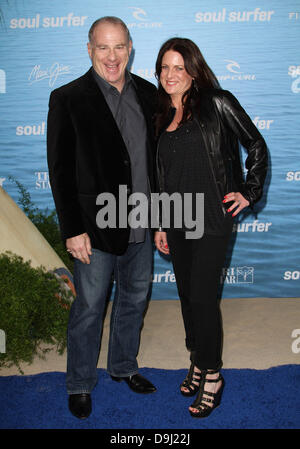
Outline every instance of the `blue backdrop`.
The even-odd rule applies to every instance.
[[[12,174],[27,188],[37,207],[54,208],[48,177],[45,139],[49,95],[52,90],[82,75],[91,67],[86,48],[88,30],[93,21],[104,15],[117,15],[126,22],[131,32],[134,48],[132,71],[156,84],[154,69],[157,54],[162,42],[173,36],[188,37],[196,42],[224,88],[230,90],[239,100],[265,138],[269,147],[271,166],[264,195],[256,214],[247,214],[239,217],[233,232],[234,244],[231,258],[222,272],[223,297],[299,297],[300,273],[299,193],[300,179],[299,147],[300,141],[300,56],[299,49],[300,27],[300,5],[298,0],[248,1],[236,0],[139,0],[132,2],[125,0],[50,0],[2,0],[0,4],[1,12],[0,43],[0,183],[16,201],[18,197],[15,185],[7,179]],[[156,252],[153,282],[153,299],[172,299],[178,297],[171,263]]]

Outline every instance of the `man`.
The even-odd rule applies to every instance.
[[[88,52],[93,65],[86,74],[72,82],[53,91],[50,96],[47,137],[49,176],[62,234],[67,249],[74,258],[74,280],[77,296],[71,308],[68,329],[67,386],[70,410],[77,418],[87,418],[92,411],[91,392],[97,382],[97,367],[104,310],[113,273],[116,281],[116,293],[113,303],[111,317],[107,369],[112,379],[118,381],[125,380],[132,390],[139,393],[150,393],[157,390],[150,382],[139,374],[136,358],[138,352],[140,332],[151,279],[152,259],[152,244],[148,229],[142,228],[132,229],[122,226],[102,228],[96,225],[96,216],[100,209],[96,202],[97,195],[107,191],[116,198],[118,212],[120,204],[118,198],[120,186],[127,186],[127,195],[138,191],[149,197],[151,188],[154,188],[154,137],[152,127],[152,117],[155,109],[156,89],[152,84],[128,72],[126,68],[132,48],[129,32],[123,21],[115,17],[104,17],[94,22],[89,31]]]

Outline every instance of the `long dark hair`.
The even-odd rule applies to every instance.
[[[192,105],[196,103],[199,96],[199,89],[204,88],[220,88],[218,80],[206,62],[198,46],[192,41],[186,38],[179,38],[175,37],[168,40],[160,48],[156,62],[156,73],[155,75],[158,81],[160,80],[161,69],[162,65],[162,60],[165,53],[170,50],[180,53],[183,58],[185,70],[193,79],[192,85],[184,94],[182,98],[183,108],[183,116],[180,125],[192,117]],[[158,110],[156,116],[156,132],[158,133],[166,122],[171,104],[171,98],[165,91],[159,81],[158,92]]]

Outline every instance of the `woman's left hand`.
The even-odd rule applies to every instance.
[[[235,216],[250,204],[248,200],[246,200],[240,192],[231,192],[224,196],[223,203],[232,202],[233,200],[233,203],[229,209],[227,209],[227,212],[231,212],[232,210],[236,208],[236,209],[232,215],[233,216]]]

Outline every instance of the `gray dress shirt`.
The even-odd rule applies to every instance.
[[[134,81],[128,71],[125,72],[125,84],[121,93],[113,86],[97,74],[93,68],[93,73],[96,81],[110,109],[119,129],[129,154],[131,165],[132,193],[139,192],[145,194],[149,202],[150,195],[147,166],[147,129],[145,119],[134,88]],[[136,243],[145,241],[145,227],[139,227],[137,228],[131,228],[130,234],[129,243]]]

